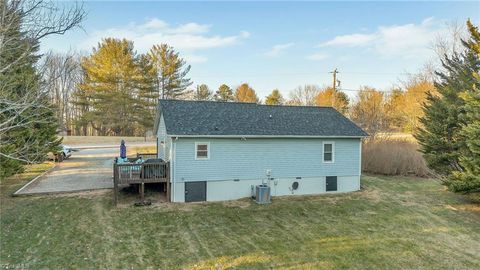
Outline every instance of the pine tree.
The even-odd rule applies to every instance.
[[[235,95],[235,100],[238,102],[254,103],[258,103],[259,99],[254,89],[253,89],[246,83],[241,84],[236,90]]]
[[[460,132],[464,139],[466,147],[459,158],[459,162],[463,169],[460,171],[454,171],[449,179],[446,183],[451,190],[458,192],[480,192],[480,73],[480,34],[478,30],[470,21],[467,21],[467,26],[471,36],[469,41],[463,43],[468,49],[467,56],[471,61],[475,63],[476,69],[472,74],[474,82],[471,88],[460,95],[465,103],[465,124]]]
[[[281,105],[284,103],[284,99],[279,90],[278,89],[274,89],[271,93],[271,94],[266,97],[265,104],[270,105]]]
[[[170,99],[176,98],[182,95],[185,91],[192,83],[189,78],[185,78],[190,70],[190,65],[186,65],[186,63],[172,47],[166,44],[161,44],[159,45],[154,45],[148,54],[151,59],[156,72],[159,95],[161,98]]]
[[[202,100],[204,101],[211,100],[213,95],[208,86],[204,84],[200,84],[202,85],[197,85],[196,89],[194,93],[194,99],[197,100]]]
[[[156,82],[156,73],[150,58],[146,55],[141,54],[138,58],[138,64],[140,75],[137,86],[138,90],[138,97],[135,103],[135,111],[134,113],[136,120],[139,124],[142,134],[145,134],[146,131],[152,131],[155,117],[156,109],[158,102],[159,95]]]
[[[82,59],[82,66],[85,75],[83,83],[79,87],[83,93],[81,95],[82,101],[88,103],[89,111],[83,115],[84,120],[91,124],[94,129],[101,135],[134,135],[139,126],[136,120],[135,114],[137,113],[138,108],[137,104],[139,100],[139,87],[143,78],[133,48],[133,42],[126,40],[107,38],[98,44],[91,55]]]
[[[434,84],[438,93],[439,94],[427,93],[427,100],[423,108],[424,115],[420,120],[421,126],[414,135],[421,147],[420,148],[429,167],[438,173],[448,176],[454,171],[463,171],[464,169],[460,162],[461,155],[466,148],[465,139],[460,132],[462,128],[466,123],[465,116],[465,100],[461,98],[461,94],[472,87],[474,80],[473,73],[478,72],[478,67],[475,59],[468,56],[468,53],[456,53],[450,57],[446,57],[442,62],[444,72],[436,72],[440,80]]]
[[[234,99],[233,92],[231,88],[227,85],[226,84],[222,84],[216,92],[214,97],[216,101],[225,101],[223,102],[233,101]]]

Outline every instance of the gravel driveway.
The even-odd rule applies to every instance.
[[[77,152],[73,152],[71,157],[67,160],[58,164],[54,169],[21,190],[16,194],[32,194],[43,193],[70,192],[99,189],[113,188],[112,171],[112,164],[114,157],[118,155],[118,147],[114,148],[104,148],[82,149]]]

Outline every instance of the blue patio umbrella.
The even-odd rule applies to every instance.
[[[120,156],[122,159],[126,158],[126,148],[125,141],[123,140],[121,140],[120,151]]]

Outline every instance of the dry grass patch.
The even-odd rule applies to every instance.
[[[141,146],[127,147],[127,155],[135,155],[138,153],[148,154],[149,153],[157,153],[157,149],[155,145],[150,145],[148,146]]]
[[[432,176],[432,173],[427,166],[422,154],[418,150],[418,145],[414,142],[408,140],[388,139],[378,139],[366,141],[362,147],[362,170],[367,173],[389,175],[415,176],[422,177],[427,177]]]
[[[237,257],[233,256],[224,256],[210,259],[199,262],[192,265],[185,268],[195,270],[214,269],[232,269],[237,268],[242,266],[245,267],[249,265],[260,264],[264,264],[272,261],[278,259],[273,256],[265,254],[264,251],[256,254],[250,254]]]
[[[104,136],[63,136],[63,144],[70,145],[79,145],[102,144],[118,144],[118,146],[123,138],[127,144],[131,143],[152,142],[156,142],[154,137],[138,137]]]

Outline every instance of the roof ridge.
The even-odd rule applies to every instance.
[[[224,101],[206,100],[192,100],[174,99],[159,99],[159,101],[176,101],[187,102],[210,103],[220,103],[237,104],[251,104],[255,105],[256,103],[251,102],[247,102],[229,101]]]
[[[251,102],[228,101],[224,101],[206,100],[193,100],[173,99],[159,99],[159,101],[177,101],[184,102],[211,103],[217,103],[236,104],[240,104],[261,106],[268,107],[284,107],[305,108],[324,108],[337,110],[333,108],[335,107],[330,106],[326,106],[308,105],[274,105],[262,104]]]

